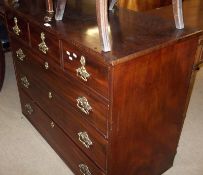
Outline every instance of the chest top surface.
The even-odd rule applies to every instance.
[[[76,7],[73,9],[66,8],[66,14],[63,21],[51,21],[51,27],[44,27],[44,17],[46,13],[44,2],[40,1],[21,0],[18,7],[14,8],[7,2],[6,4],[8,8],[14,10],[26,19],[42,26],[47,30],[56,35],[61,39],[65,40],[87,51],[95,54],[108,64],[116,64],[148,53],[152,51],[166,46],[172,43],[190,36],[193,34],[200,34],[200,30],[194,29],[193,26],[186,26],[186,28],[181,30],[177,30],[174,24],[174,20],[170,18],[171,13],[163,13],[165,8],[161,11],[154,10],[150,13],[142,12],[134,12],[129,10],[121,9],[109,13],[109,30],[111,38],[112,51],[106,53],[102,52],[95,12],[94,3],[82,3],[80,8]],[[169,7],[167,8],[169,11],[173,8]]]

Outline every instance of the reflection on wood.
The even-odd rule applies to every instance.
[[[172,2],[172,0],[118,0],[118,6],[124,8],[126,8],[132,10],[139,11],[143,11],[152,9],[162,7],[160,6],[170,5]]]
[[[182,0],[141,0],[118,0],[119,3],[118,4],[119,7],[126,8],[136,11],[143,11],[152,9],[162,7],[160,6],[168,5],[172,3],[173,5],[173,9],[175,24],[177,29],[183,29],[184,27],[183,15],[182,6]],[[117,0],[112,0],[110,4],[110,5],[109,9],[112,10],[114,5],[115,5],[116,1]]]

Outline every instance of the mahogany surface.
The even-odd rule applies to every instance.
[[[77,19],[77,10],[72,16],[65,14],[64,20],[59,22],[52,21],[50,27],[44,26],[45,5],[40,1],[28,1],[21,0],[19,8],[13,8],[8,2],[6,6],[7,19],[12,48],[17,81],[20,94],[23,113],[67,164],[76,175],[84,174],[101,175],[159,175],[172,166],[186,113],[196,73],[196,67],[202,57],[201,30],[195,28],[198,26],[187,26],[182,30],[176,30],[173,20],[170,15],[164,15],[157,10],[143,13],[120,9],[109,15],[111,33],[112,52],[104,53],[101,49],[96,18],[80,13],[81,18]],[[19,19],[19,26],[24,32],[25,37],[17,36],[12,29],[14,16]],[[86,113],[81,110],[81,104],[77,104],[77,97],[85,97],[92,109]],[[46,54],[42,53],[37,46],[41,41],[40,36],[41,32],[45,33],[45,42],[49,49]],[[79,132],[86,132],[92,143],[88,142],[89,148],[81,142],[81,137],[77,137]],[[77,72],[78,67],[90,74],[85,82]],[[20,48],[24,53],[23,59],[17,55]],[[167,12],[172,7],[164,7]],[[95,15],[94,9],[89,11]],[[80,169],[81,164],[87,166]]]
[[[109,21],[110,25],[111,31],[115,30],[115,32],[111,34],[112,51],[107,53],[103,53],[102,50],[98,33],[98,28],[96,20],[96,17],[92,19],[87,18],[86,21],[84,16],[83,19],[66,18],[62,21],[55,21],[51,22],[52,27],[48,27],[45,29],[59,36],[66,39],[73,44],[78,46],[82,46],[87,51],[91,48],[91,53],[100,57],[102,56],[107,59],[99,59],[111,64],[115,64],[126,60],[124,59],[128,56],[134,57],[142,55],[153,50],[164,46],[184,37],[190,34],[193,31],[187,27],[185,30],[176,30],[173,20],[165,20],[159,17],[150,15],[146,15],[146,13],[138,13],[123,9],[121,9],[112,14],[111,12]],[[30,0],[21,0],[20,3],[21,4],[16,12],[23,16],[24,19],[28,19],[28,18],[43,27],[44,22],[44,18],[45,10],[37,10],[33,11],[29,10],[31,6],[34,9],[39,9],[36,3],[35,3]],[[124,22],[115,25],[116,21]],[[77,11],[73,12],[77,14]]]
[[[159,8],[163,6],[166,6],[172,4],[172,0],[142,0],[144,1],[136,0],[118,0],[118,6],[124,8],[126,8],[137,11],[144,11],[152,9]]]
[[[88,165],[89,169],[90,167],[93,173],[97,175],[104,175],[104,173],[82,153],[80,149],[64,134],[59,127],[55,123],[53,129],[50,125],[52,121],[31,99],[20,89],[19,88],[20,98],[21,96],[22,111],[23,113],[30,121],[42,135],[47,141],[62,158],[66,163],[67,161],[71,169],[74,169],[76,174],[81,174],[79,170],[77,165],[84,162]],[[32,115],[29,114],[25,108],[25,104],[29,104],[33,107],[33,111]]]

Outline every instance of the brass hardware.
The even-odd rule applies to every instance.
[[[44,21],[47,23],[52,21],[52,16],[48,15],[47,14],[44,18]]]
[[[74,52],[73,54],[73,57],[76,58],[77,58],[77,56]]]
[[[21,81],[22,85],[26,88],[29,88],[30,84],[26,76],[22,77],[21,76]]]
[[[45,69],[49,69],[49,63],[47,62],[45,62],[44,67],[45,65]]]
[[[24,58],[27,56],[23,53],[22,49],[18,49],[16,52],[17,57],[20,61],[24,61]]]
[[[50,123],[51,127],[52,128],[56,127],[55,126],[54,122],[53,121]]]
[[[31,115],[34,111],[31,106],[30,104],[25,104],[25,108],[28,114]]]
[[[88,135],[87,132],[80,132],[78,133],[79,139],[79,140],[85,147],[89,149],[91,145],[93,145],[92,141],[90,140]]]
[[[52,93],[53,92],[49,92],[48,95],[49,99],[52,99],[53,98]]]
[[[19,36],[21,31],[19,27],[18,26],[18,20],[15,16],[14,19],[15,26],[13,28],[14,33]]]
[[[37,46],[39,46],[39,50],[43,52],[45,55],[47,53],[49,49],[46,44],[45,41],[45,35],[42,31],[41,36],[41,38],[42,42]]]
[[[70,52],[68,51],[66,51],[66,54],[70,56]]]
[[[92,107],[89,105],[88,100],[84,97],[79,97],[76,99],[77,103],[77,107],[83,112],[87,115],[89,115],[89,112],[92,111]]]
[[[72,62],[73,58],[74,57],[69,56],[69,60],[71,60]]]
[[[82,80],[87,81],[87,80],[90,76],[90,75],[87,71],[85,67],[86,61],[84,56],[81,56],[80,62],[82,66],[83,67],[81,67],[77,69],[76,68],[77,76],[81,78]]]
[[[83,175],[91,175],[91,171],[90,173],[88,166],[84,164],[79,164],[80,171],[82,174]]]

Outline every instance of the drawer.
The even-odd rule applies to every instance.
[[[105,136],[107,135],[107,124],[108,106],[108,102],[96,94],[92,92],[83,86],[66,78],[67,77],[61,77],[54,73],[56,68],[49,62],[47,62],[41,58],[37,56],[30,53],[25,47],[21,47],[24,54],[22,55],[26,55],[23,61],[19,59],[16,53],[19,49],[18,44],[12,43],[13,52],[13,56],[17,66],[21,68],[22,70],[26,71],[26,74],[31,75],[38,75],[35,77],[39,77],[41,81],[46,83],[49,87],[52,87],[53,91],[57,92],[64,102],[64,108],[68,109],[70,105],[73,107],[74,115],[89,122],[93,126],[101,133]],[[85,97],[91,106],[92,110],[87,115],[81,108],[81,104],[76,100],[80,97]],[[45,67],[45,63],[48,63],[49,66],[47,70]]]
[[[56,64],[60,64],[61,60],[60,62],[59,44],[59,40],[52,34],[46,31],[38,26],[32,25],[30,25],[30,30],[31,42],[31,46],[38,52],[44,56],[46,56],[47,59],[52,59]]]
[[[108,98],[108,67],[100,63],[96,62],[94,58],[81,51],[82,49],[79,51],[76,47],[74,48],[67,43],[68,42],[64,42],[62,43],[63,51],[63,56],[64,70],[67,74],[72,76],[83,83],[95,90],[107,98]]]
[[[16,36],[18,38],[19,38],[24,41],[28,43],[29,43],[29,36],[28,29],[28,25],[27,21],[20,17],[16,14],[12,12],[8,11],[6,11],[6,18],[9,32]]]
[[[62,104],[63,102],[57,94],[51,89],[42,84],[43,83],[33,79],[33,77],[27,75],[17,67],[17,76],[18,84],[26,93],[30,95],[37,104],[48,114],[49,114],[52,119],[65,131],[78,146],[96,162],[98,166],[105,170],[106,168],[106,147],[107,143],[105,139],[89,125],[83,120],[79,118],[72,113],[72,109],[68,106],[65,109]]]
[[[61,157],[67,164],[76,175],[86,174],[99,175],[103,175],[106,173],[104,173],[89,159],[84,155],[81,151],[66,135],[50,118],[33,103],[31,99],[24,94],[20,89],[20,93],[22,108],[23,114],[25,115],[41,134],[54,149]]]

